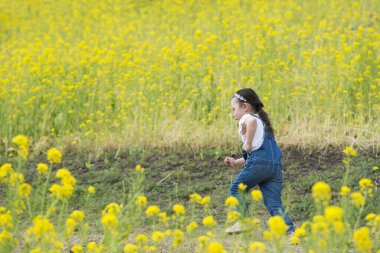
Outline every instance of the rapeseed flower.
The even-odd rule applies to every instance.
[[[37,170],[39,174],[47,175],[48,173],[48,169],[49,171],[48,165],[44,163],[38,163],[36,170]]]
[[[203,218],[203,225],[208,227],[211,228],[215,226],[216,224],[217,226],[217,223],[214,218],[213,216],[207,216]]]
[[[152,236],[152,240],[157,243],[161,243],[165,241],[165,237],[164,233],[159,231],[154,231],[156,232],[153,232]]]
[[[238,220],[241,216],[241,214],[240,213],[236,211],[231,211],[233,212],[229,212],[227,216],[227,221],[225,221],[229,224],[234,222]]]
[[[87,192],[91,194],[94,194],[96,191],[95,187],[91,186],[90,185],[87,189]]]
[[[28,198],[30,194],[31,190],[31,186],[29,184],[25,183],[24,183],[18,186],[18,195],[23,198]]]
[[[173,210],[177,216],[184,215],[185,215],[185,207],[181,205],[176,204],[175,206],[174,204]]]
[[[197,194],[198,193],[193,193],[192,195],[191,193],[189,197],[191,202],[201,204],[202,199],[201,195]]]
[[[71,251],[74,253],[82,253],[83,251],[83,247],[80,245],[76,245],[72,247]]]
[[[351,189],[350,188],[346,186],[342,186],[340,190],[340,195],[342,196],[346,196],[350,193]]]
[[[239,203],[238,199],[232,196],[228,197],[225,201],[225,205],[229,207],[236,207]]]
[[[224,249],[222,244],[218,242],[212,242],[210,243],[209,243],[207,247],[207,251],[205,252],[210,253],[225,253],[226,251]]]
[[[160,208],[158,206],[154,205],[150,206],[146,209],[146,212],[145,212],[148,217],[153,217],[151,216],[158,215],[160,212]]]
[[[197,222],[193,222],[195,221],[191,222],[186,228],[186,231],[189,232],[193,232],[198,226]]]
[[[138,196],[135,202],[136,205],[140,208],[144,208],[147,204],[147,198],[144,196]]]
[[[140,245],[145,243],[150,239],[144,234],[138,234],[135,238],[135,240],[136,244]]]
[[[102,252],[104,248],[103,245],[99,244],[98,244],[95,242],[89,242],[87,245],[87,249],[88,253],[98,253]]]
[[[22,158],[26,159],[28,157],[29,153],[28,149],[29,145],[29,141],[27,137],[23,135],[17,135],[17,136],[13,138],[12,142],[19,146],[19,154]]]
[[[325,206],[327,205],[331,198],[331,189],[329,185],[323,182],[319,181],[320,182],[315,183],[312,188],[312,195],[316,203],[321,203]]]
[[[202,205],[207,206],[210,202],[211,199],[210,196],[206,196],[203,198],[202,199],[200,203]]]
[[[353,192],[351,195],[351,203],[353,203],[357,208],[361,208],[365,203],[365,197],[359,192]]]
[[[62,155],[60,151],[56,148],[52,148],[48,150],[47,158],[50,163],[53,164],[59,164],[61,163]]]
[[[14,171],[11,164],[7,163],[4,163],[0,168],[0,183],[6,184],[8,181],[8,177],[14,173]]]
[[[181,244],[183,242],[184,234],[181,230],[177,229],[176,229],[172,231],[173,238],[173,242],[172,244],[174,248],[178,248]]]
[[[257,202],[262,200],[263,198],[262,192],[259,190],[252,190],[251,192],[251,196],[253,200]]]
[[[123,249],[124,253],[137,253],[138,249],[138,247],[136,245],[129,243],[125,245]]]
[[[370,231],[368,227],[363,227],[353,233],[352,239],[354,243],[356,250],[363,253],[372,252],[373,244],[373,243],[370,237]]]
[[[349,146],[347,147],[343,150],[343,152],[344,154],[349,157],[349,156],[353,156],[353,157],[357,156],[357,150]]]
[[[241,183],[238,185],[238,189],[241,191],[245,191],[247,187],[248,186],[243,183]]]
[[[280,216],[274,216],[270,218],[269,217],[268,223],[270,230],[271,233],[277,238],[281,237],[281,236],[285,235],[286,232],[288,227],[285,222],[283,218]]]
[[[249,253],[261,253],[265,252],[266,247],[265,247],[264,243],[257,241],[253,241],[255,242],[250,243],[249,249]]]
[[[372,181],[370,180],[372,179],[364,178],[359,181],[360,190],[363,194],[367,193],[371,198],[373,194],[373,188],[374,186]]]

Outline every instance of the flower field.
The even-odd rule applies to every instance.
[[[2,103],[0,110],[0,135],[9,139],[20,133],[32,137],[34,142],[49,138],[64,146],[102,147],[110,144],[114,146],[136,144],[142,146],[175,147],[183,144],[192,147],[228,147],[235,142],[235,126],[230,116],[229,100],[239,87],[252,87],[257,91],[274,123],[280,142],[287,144],[350,144],[353,140],[362,145],[369,146],[378,145],[380,129],[379,116],[380,108],[379,1],[367,0],[349,2],[336,0],[330,1],[253,1],[243,0],[213,1],[80,1],[5,0],[0,3],[0,96]]]
[[[72,252],[76,253],[115,252],[205,252],[209,253],[238,252],[351,252],[380,252],[380,213],[363,213],[367,205],[373,205],[374,194],[378,194],[378,189],[372,180],[368,178],[360,179],[357,186],[351,188],[346,185],[346,176],[339,193],[334,193],[327,183],[319,181],[312,186],[311,191],[315,207],[315,214],[311,220],[303,222],[295,231],[293,236],[286,236],[287,226],[281,216],[273,216],[268,219],[267,224],[254,215],[243,216],[235,210],[240,201],[233,197],[225,198],[226,215],[223,224],[219,224],[210,205],[213,196],[202,196],[195,192],[189,195],[186,203],[172,203],[170,212],[162,211],[159,206],[150,203],[144,192],[145,169],[139,165],[129,175],[130,179],[128,183],[129,191],[121,203],[110,202],[103,209],[89,215],[97,217],[102,231],[95,240],[93,236],[97,231],[91,224],[91,218],[87,217],[88,212],[80,207],[76,209],[72,208],[69,201],[73,196],[77,181],[68,168],[61,168],[62,154],[58,149],[52,148],[47,151],[46,163],[38,163],[35,171],[36,175],[31,183],[26,182],[23,173],[27,171],[26,164],[28,157],[29,141],[25,136],[19,135],[12,139],[18,151],[17,164],[5,163],[0,166],[0,192],[1,196],[0,217],[0,246],[3,252]],[[260,190],[252,190],[249,196],[251,214],[262,207],[262,195]],[[357,150],[348,147],[344,150],[345,156],[343,160],[347,175],[350,169],[350,163],[357,155]],[[241,223],[246,232],[236,235],[227,235],[223,230],[237,221]],[[83,197],[86,201],[96,201],[96,188],[90,185]],[[238,186],[242,195],[246,186],[242,184]]]
[[[0,207],[0,252],[49,253],[70,252],[74,253],[191,252],[207,253],[270,252],[349,252],[380,253],[379,167],[378,154],[380,143],[380,0],[343,1],[339,0],[302,1],[222,0],[102,0],[1,0],[0,5]],[[148,182],[146,169],[141,165],[127,169],[126,159],[117,156],[124,151],[137,157],[147,150],[166,150],[185,153],[195,151],[210,152],[219,158],[225,152],[236,152],[238,145],[236,124],[231,116],[230,101],[236,90],[248,86],[257,91],[274,126],[278,142],[283,146],[310,147],[346,147],[339,162],[340,170],[331,176],[334,186],[323,180],[320,157],[314,161],[317,166],[304,169],[302,162],[289,169],[299,168],[302,179],[298,184],[305,199],[304,203],[290,203],[296,190],[286,188],[286,204],[297,211],[313,212],[309,219],[297,223],[294,235],[286,235],[287,226],[281,216],[265,218],[261,191],[255,189],[245,196],[249,206],[249,217],[238,212],[239,200],[219,191],[217,196],[205,193],[225,175],[220,171],[199,178],[205,183],[197,185],[203,192],[192,191],[185,199],[177,196],[189,190],[190,180],[170,185],[170,199],[160,199],[166,206],[161,206],[147,196],[154,194],[159,198],[168,194],[162,186],[166,181],[189,177],[191,173],[178,162],[155,175],[153,186]],[[108,175],[96,171],[93,155],[100,157],[111,150],[114,160],[103,158]],[[375,153],[362,169],[362,174],[354,170],[352,164],[369,150]],[[239,221],[245,232],[228,236],[224,230]],[[123,195],[118,201],[104,204],[99,196],[105,190],[110,198]],[[68,165],[76,159],[84,163],[74,169]],[[79,180],[81,173],[95,176],[86,181]],[[64,165],[65,155],[74,153],[72,160]],[[103,182],[109,183],[105,189],[96,188]],[[244,194],[245,185],[239,185],[240,194]]]

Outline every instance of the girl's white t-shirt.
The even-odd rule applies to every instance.
[[[243,131],[242,127],[245,122],[247,118],[252,117],[256,119],[257,121],[257,126],[255,134],[253,137],[252,146],[252,151],[259,149],[263,143],[264,139],[264,124],[257,114],[254,114],[258,117],[254,117],[253,115],[249,114],[244,114],[239,121],[239,134],[243,143],[245,143],[246,139],[246,134],[243,134],[242,129]]]

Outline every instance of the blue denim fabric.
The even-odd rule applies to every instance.
[[[282,184],[283,180],[281,160],[282,153],[277,144],[273,136],[268,131],[266,126],[264,126],[265,135],[262,146],[258,149],[251,152],[246,155],[246,163],[234,180],[230,186],[229,191],[230,195],[235,197],[241,200],[238,190],[238,185],[241,183],[247,185],[246,191],[249,191],[258,184],[263,195],[264,203],[266,207],[272,216],[279,215],[283,217],[288,227],[288,231],[294,231],[294,226],[289,216],[285,211],[282,204],[281,198]],[[240,203],[245,203],[245,201],[240,201]],[[239,206],[241,208],[247,208]]]

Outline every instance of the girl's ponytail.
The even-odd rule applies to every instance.
[[[261,108],[258,112],[259,117],[260,117],[265,124],[268,129],[269,132],[274,138],[275,132],[273,128],[267,113],[262,109]]]

